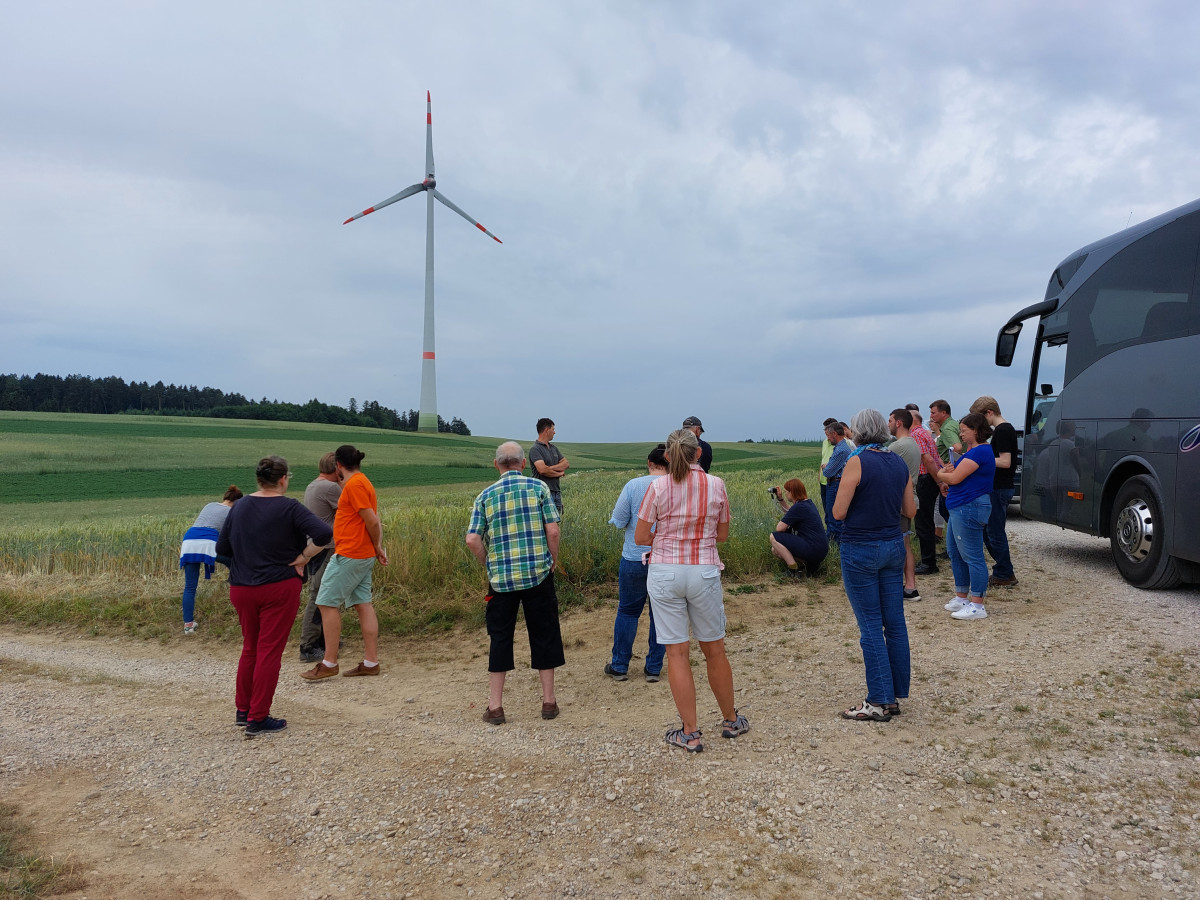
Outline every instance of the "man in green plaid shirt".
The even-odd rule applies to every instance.
[[[491,643],[489,655],[489,702],[482,719],[493,726],[505,723],[502,696],[506,673],[515,668],[513,642],[518,611],[523,604],[531,652],[531,667],[538,670],[543,692],[542,719],[554,719],[559,713],[554,691],[554,669],[565,664],[553,576],[558,554],[560,517],[545,483],[521,474],[527,462],[521,444],[507,441],[497,449],[494,464],[502,478],[479,494],[475,500],[466,540],[467,547],[486,569],[490,580],[485,619]]]

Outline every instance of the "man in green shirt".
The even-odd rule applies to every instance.
[[[950,455],[951,449],[957,457],[963,452],[959,430],[958,422],[951,417],[951,408],[946,400],[936,400],[930,406],[930,421],[939,426],[939,432],[936,442],[937,450],[943,464],[948,464],[951,460]]]
[[[943,399],[933,401],[930,406],[930,420],[937,430],[936,447],[941,464],[950,464],[952,451],[956,457],[963,452],[958,422],[951,417],[951,408],[948,402]],[[940,484],[939,508],[943,519],[948,520],[948,511],[945,504],[947,488],[946,484]],[[930,465],[931,460],[927,461],[923,458],[928,470],[934,473],[941,465]]]

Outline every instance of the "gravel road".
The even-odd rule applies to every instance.
[[[719,738],[718,713],[697,667],[706,751],[693,756],[667,747],[661,736],[676,721],[666,681],[614,683],[604,677],[615,603],[564,618],[568,663],[559,675],[560,718],[542,722],[536,673],[522,668],[510,678],[504,727],[479,722],[486,697],[486,636],[475,632],[384,643],[382,677],[301,683],[294,647],[289,648],[273,712],[290,720],[286,733],[247,742],[232,724],[236,648],[203,638],[154,643],[0,628],[0,784],[47,851],[72,858],[83,881],[73,898],[618,898],[638,896],[935,898],[942,897],[1120,898],[1200,895],[1200,591],[1140,592],[1118,579],[1103,541],[1020,519],[1009,522],[1020,585],[990,594],[988,620],[958,623],[940,608],[950,594],[949,569],[919,582],[924,601],[908,605],[915,682],[902,716],[886,724],[847,722],[835,714],[864,694],[855,620],[838,584],[775,585],[727,596],[730,652],[740,704],[753,729],[737,741]],[[344,658],[354,661],[358,641],[348,639]]]

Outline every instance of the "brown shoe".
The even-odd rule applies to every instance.
[[[302,672],[301,677],[306,680],[311,681],[315,681],[335,676],[339,673],[339,668],[336,664],[333,668],[326,667],[322,661],[317,663],[312,669]]]
[[[547,720],[551,720],[555,718],[559,715],[559,708],[556,702],[552,703],[547,703],[543,702],[542,706],[541,715],[542,719]]]
[[[993,575],[989,579],[989,586],[994,587],[1008,587],[1015,586],[1019,583],[1017,577],[1007,578],[999,578]]]
[[[485,711],[482,717],[483,722],[493,725],[500,725],[506,723],[505,715],[502,707],[493,710],[489,707]]]
[[[381,666],[377,664],[371,667],[367,667],[363,663],[359,663],[355,668],[342,673],[343,677],[372,676],[376,676],[380,674]]]

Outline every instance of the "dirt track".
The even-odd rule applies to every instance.
[[[916,679],[903,716],[887,724],[851,724],[835,714],[864,693],[856,627],[839,585],[777,586],[727,597],[734,679],[753,730],[736,741],[723,741],[698,667],[707,752],[689,756],[665,746],[661,735],[675,720],[667,684],[613,683],[600,674],[611,640],[612,610],[573,614],[564,620],[568,664],[560,674],[560,719],[541,721],[536,674],[520,669],[508,683],[508,725],[492,729],[478,721],[486,695],[485,635],[475,633],[383,645],[383,677],[305,684],[290,647],[273,712],[290,720],[286,734],[247,742],[232,724],[232,684],[238,648],[195,640],[164,645],[0,630],[0,787],[21,808],[45,850],[72,856],[85,883],[75,898],[573,897],[710,896],[1095,897],[1197,896],[1200,858],[1200,592],[1140,593],[1119,582],[1101,541],[1018,520],[1009,524],[1021,585],[992,595],[987,621],[955,622],[940,608],[949,593],[949,570],[919,582],[925,600],[908,607]]]

